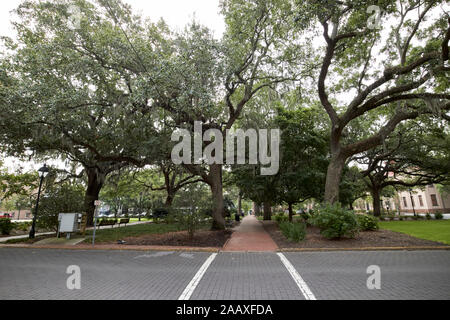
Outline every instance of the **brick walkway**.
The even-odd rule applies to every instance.
[[[241,223],[236,229],[233,233],[230,239],[225,245],[223,251],[276,251],[278,247],[271,237],[264,229],[261,223],[253,216],[246,216]]]

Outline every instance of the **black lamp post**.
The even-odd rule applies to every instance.
[[[30,231],[29,236],[30,239],[35,237],[35,229],[36,219],[38,211],[38,208],[41,190],[42,184],[44,179],[47,175],[49,171],[49,170],[45,163],[44,166],[37,170],[40,178],[37,200],[36,204],[35,211],[33,218],[32,226]]]
[[[413,213],[415,217],[416,215],[415,209],[414,202],[411,192],[413,191],[411,190],[413,189],[409,188],[410,197],[412,206],[413,208]]]

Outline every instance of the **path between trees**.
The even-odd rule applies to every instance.
[[[240,225],[236,228],[231,237],[225,245],[222,251],[275,251],[279,248],[271,237],[264,229],[262,225],[255,216],[245,216]]]

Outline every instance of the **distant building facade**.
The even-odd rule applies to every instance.
[[[399,192],[398,196],[400,204],[400,212],[411,213],[415,212],[418,213],[450,213],[450,194],[443,195],[437,189],[435,185],[427,185],[423,190],[418,188],[414,189],[411,192],[407,191]]]
[[[410,191],[399,191],[393,198],[382,198],[382,211],[384,214],[393,213],[450,213],[450,194],[441,194],[434,184],[431,184],[421,188],[415,188]],[[357,211],[372,211],[373,209],[372,202],[364,199],[359,199],[355,202],[354,206]]]

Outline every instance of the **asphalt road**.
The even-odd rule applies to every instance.
[[[181,297],[192,300],[215,299],[248,300],[337,299],[450,299],[450,251],[394,251],[283,253],[240,253],[170,252],[67,250],[0,248],[0,299],[109,299],[177,299]],[[368,289],[367,280],[372,274],[367,272],[367,267],[377,265],[380,271],[380,289]],[[67,281],[72,288],[77,281],[72,281],[78,273],[66,273],[69,266],[79,266],[80,289],[68,289]]]

